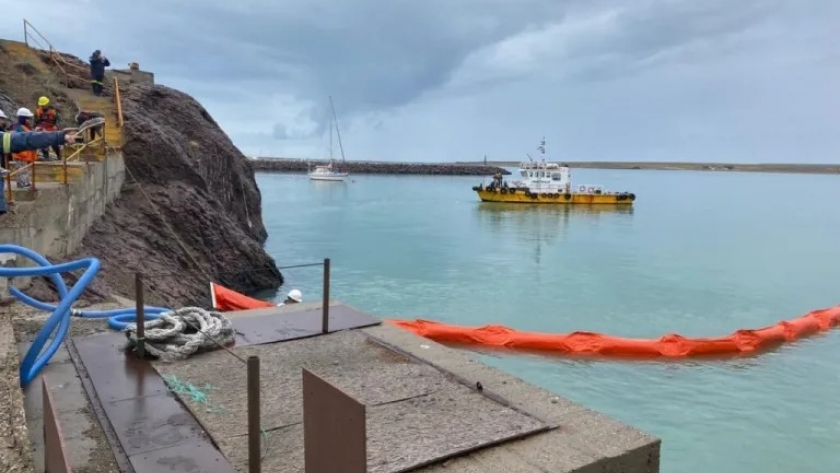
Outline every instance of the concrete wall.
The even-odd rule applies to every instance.
[[[65,258],[76,250],[94,221],[103,215],[108,204],[114,201],[119,194],[125,178],[125,164],[121,151],[109,150],[107,158],[102,162],[86,163],[80,182],[68,185],[53,183],[38,184],[37,199],[17,202],[14,214],[8,214],[0,218],[0,243],[9,243],[27,247],[44,255],[50,259]],[[6,254],[0,254],[0,266],[23,266],[32,265],[24,258],[11,258]],[[5,278],[0,278],[0,296],[5,296],[7,291]],[[18,287],[24,287],[28,281],[18,279],[13,283]],[[16,193],[18,201],[21,193]]]

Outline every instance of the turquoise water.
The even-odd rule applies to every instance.
[[[633,212],[599,211],[480,204],[469,188],[480,181],[472,177],[421,177],[357,176],[345,183],[312,182],[302,175],[259,174],[269,251],[282,266],[333,258],[332,296],[380,317],[425,318],[470,325],[500,323],[521,329],[546,332],[588,330],[626,336],[657,337],[670,331],[692,336],[714,336],[766,325],[840,302],[840,212],[840,177],[830,176],[684,172],[575,170],[575,183],[600,183],[638,195]],[[840,328],[757,357],[732,360],[676,363],[581,361],[531,355],[495,354],[482,356],[485,361],[663,439],[662,472],[700,472],[824,473],[840,471],[840,403]],[[306,300],[321,298],[321,269],[287,270],[287,286],[302,289]]]

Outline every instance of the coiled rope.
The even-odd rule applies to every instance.
[[[155,320],[147,321],[144,325],[144,348],[150,354],[165,362],[185,359],[200,350],[214,348],[220,345],[224,346],[233,343],[235,338],[235,331],[230,320],[218,312],[210,311],[196,307],[184,307],[171,312],[163,313]],[[136,331],[136,325],[132,324],[126,330],[130,348],[136,347],[139,342]]]

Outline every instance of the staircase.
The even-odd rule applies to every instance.
[[[70,145],[63,147],[62,152],[67,161],[49,162],[38,161],[32,174],[37,185],[39,183],[78,183],[84,175],[86,167],[91,163],[100,163],[106,160],[106,149],[121,149],[123,142],[123,135],[114,99],[110,97],[96,97],[90,92],[70,89],[66,92],[76,103],[80,110],[99,113],[105,118],[104,133],[104,142],[100,141],[83,146],[79,145]]]

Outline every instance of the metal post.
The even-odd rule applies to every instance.
[[[23,21],[24,31],[24,35],[25,43],[28,47],[29,46],[28,39],[27,20],[25,18]]]
[[[138,342],[137,351],[138,356],[142,359],[145,358],[145,334],[144,293],[143,282],[141,273],[137,272],[135,276],[136,296],[136,315],[137,337]]]
[[[67,157],[64,148],[62,148],[63,173],[63,182],[65,186],[68,185],[68,176]]]
[[[322,314],[322,333],[329,333],[329,308],[330,286],[330,259],[325,257],[323,265],[323,291]]]
[[[261,473],[261,454],[260,437],[261,433],[260,418],[260,363],[259,356],[248,356],[247,365],[247,391],[248,413],[248,431],[249,473]]]

